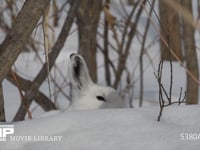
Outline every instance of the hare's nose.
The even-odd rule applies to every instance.
[[[73,55],[74,57],[75,53],[71,53],[73,54],[70,54],[70,58],[72,58]]]

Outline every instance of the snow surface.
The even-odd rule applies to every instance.
[[[185,136],[190,133],[195,136],[195,134],[200,134],[200,127],[199,129],[200,120],[199,116],[200,112],[199,106],[187,106],[184,105],[180,106],[167,107],[164,111],[160,122],[155,121],[159,111],[158,107],[147,107],[132,109],[109,109],[95,110],[79,111],[51,112],[47,115],[37,119],[15,123],[15,132],[13,136],[20,136],[24,135],[29,136],[37,135],[62,136],[62,140],[58,142],[23,142],[9,141],[0,143],[0,150],[45,150],[43,149],[53,150],[57,149],[62,150],[66,149],[69,150],[139,150],[179,150],[177,149],[186,150],[198,150],[200,145],[200,138],[192,138],[189,140],[182,140],[181,136]]]

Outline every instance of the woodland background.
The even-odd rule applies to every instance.
[[[83,55],[88,65],[92,79],[98,83],[111,86],[117,89],[121,96],[128,101],[129,106],[133,107],[134,94],[139,92],[138,97],[139,106],[143,106],[145,82],[144,76],[149,76],[148,72],[148,68],[153,68],[159,94],[158,100],[161,110],[166,106],[176,103],[198,104],[199,88],[199,48],[198,41],[200,25],[199,26],[200,4],[199,0],[187,1],[189,0],[133,0],[125,1],[121,0],[117,1],[103,0],[40,0],[2,0],[0,6],[0,80],[1,84],[0,89],[0,121],[6,121],[4,104],[6,100],[4,97],[4,92],[10,93],[4,90],[3,82],[7,80],[15,86],[19,94],[20,105],[12,121],[24,120],[26,116],[32,119],[32,113],[29,109],[33,101],[45,111],[49,111],[57,108],[56,102],[60,94],[71,103],[71,86],[67,79],[67,75],[63,73],[64,67],[60,67],[56,62],[58,56],[64,50],[64,46],[68,44],[67,42],[72,35],[76,34],[76,38],[74,42],[78,46],[72,49]],[[182,81],[186,83],[184,88],[174,90],[181,94],[177,101],[172,101],[173,93],[172,89],[174,80],[173,66],[176,62],[185,72],[186,80]],[[31,68],[31,76],[17,65],[17,59],[25,53],[34,56],[35,61],[39,61],[42,66],[38,66],[38,72]],[[162,71],[165,66],[165,62],[170,64],[169,70],[166,74],[169,78],[167,85],[163,84],[162,75]],[[159,64],[153,61],[159,57]],[[45,91],[40,87],[45,83]],[[29,57],[27,57],[27,61],[23,63],[28,65]],[[134,87],[138,84],[138,90]]]

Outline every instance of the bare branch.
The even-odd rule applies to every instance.
[[[145,29],[143,37],[142,45],[141,47],[139,59],[140,59],[140,96],[139,105],[141,108],[143,101],[143,70],[144,72],[143,67],[143,57],[145,50],[145,46],[147,35],[149,28],[150,24],[150,20],[149,18],[151,15],[154,7],[155,1],[156,0],[153,0],[150,11],[149,12],[148,18]]]
[[[29,39],[36,25],[43,13],[50,1],[51,0],[26,0],[14,23],[10,32],[6,37],[2,44],[0,48],[0,83],[5,78],[11,67],[17,58],[20,53],[22,52],[25,45]]]
[[[77,8],[79,5],[79,1],[77,1],[73,3],[70,9],[67,17],[65,21],[61,32],[57,40],[57,41],[49,54],[49,71],[52,68],[59,53],[64,45],[66,38],[67,38],[71,28]],[[31,87],[29,89],[26,93],[25,96],[28,101],[29,107],[32,102],[36,92],[37,92],[40,86],[46,78],[48,73],[46,67],[46,62],[32,83]],[[25,115],[26,113],[25,109],[23,105],[20,105],[20,106],[16,115],[14,119],[14,121],[24,120]]]
[[[163,65],[163,61],[160,61],[158,68],[157,74],[154,73],[155,77],[157,80],[159,88],[159,101],[160,109],[159,114],[157,120],[158,121],[160,121],[164,107],[165,107],[169,106],[173,104],[177,104],[181,105],[180,104],[185,102],[186,96],[186,91],[184,96],[182,99],[182,89],[181,87],[180,94],[178,101],[173,101],[172,103],[172,90],[173,84],[172,79],[173,81],[173,74],[172,63],[170,60],[170,81],[169,94],[168,94],[166,89],[165,88],[162,83],[162,75]],[[165,102],[164,98],[163,96],[163,92],[167,98],[168,103],[166,105]]]
[[[3,93],[2,84],[0,84],[0,122],[5,122],[6,121],[5,114],[4,104],[4,100]]]
[[[42,107],[45,111],[49,111],[53,109],[56,109],[55,105],[48,99],[49,98],[45,96],[42,92],[38,91],[35,96],[34,98],[36,103]],[[16,79],[15,81],[12,76],[11,72],[10,71],[6,77],[6,79],[16,86],[17,86],[16,80],[20,83],[19,84],[21,89],[22,90],[26,92],[29,89],[32,84],[32,82],[21,77],[13,71],[14,75],[15,75]]]

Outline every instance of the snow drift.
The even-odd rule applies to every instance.
[[[59,149],[76,150],[131,150],[140,150],[178,150],[176,149],[186,150],[190,149],[195,150],[199,149],[200,133],[200,127],[199,129],[200,120],[199,116],[200,112],[199,105],[194,106],[173,106],[165,109],[160,123],[156,121],[158,113],[158,107],[154,107],[130,109],[109,109],[80,111],[50,112],[41,118],[15,123],[15,132],[13,136],[24,136],[22,135],[31,136],[38,135],[53,136],[62,136],[62,140],[54,142],[44,141],[14,141],[0,142],[0,150],[42,150],[46,149],[51,150]]]

